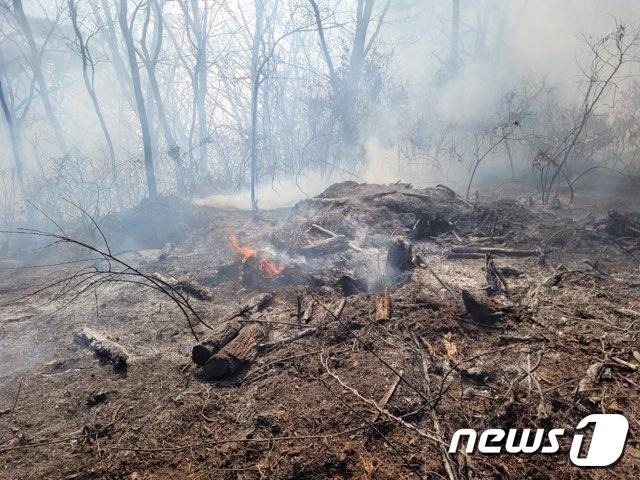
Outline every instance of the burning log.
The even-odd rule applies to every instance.
[[[110,340],[103,335],[85,326],[80,332],[76,333],[75,338],[76,342],[94,351],[97,356],[101,359],[112,364],[115,371],[125,371],[127,367],[127,361],[129,356],[124,347],[115,342]]]
[[[396,236],[391,241],[388,248],[386,266],[386,270],[393,275],[393,274],[410,270],[413,266],[412,251],[412,245],[410,241],[404,237],[400,236]]]
[[[254,288],[261,285],[264,279],[276,279],[285,269],[276,265],[268,258],[265,252],[260,252],[246,245],[242,245],[234,235],[229,235],[229,247],[239,256],[242,263],[242,272],[241,276],[244,284],[250,288]]]
[[[265,323],[253,323],[244,328],[228,343],[223,347],[202,366],[202,373],[205,379],[219,379],[236,373],[243,367],[255,359],[258,354],[258,347],[267,335],[269,330],[269,325]]]

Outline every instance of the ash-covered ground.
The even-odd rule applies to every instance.
[[[64,233],[64,238],[22,236],[29,255],[3,260],[0,275],[0,478],[144,479],[497,478],[638,478],[640,471],[638,440],[640,413],[640,273],[638,269],[640,226],[636,213],[599,200],[597,205],[540,204],[523,196],[497,200],[486,194],[467,202],[445,187],[417,189],[405,184],[378,185],[344,182],[289,209],[262,212],[258,220],[246,211],[198,206],[171,197],[99,221],[105,239],[93,228]],[[565,428],[559,453],[551,455],[446,454],[452,435],[458,428],[492,428]],[[580,469],[569,462],[569,444],[578,421],[590,413],[623,413],[630,423],[623,459],[608,469]],[[97,357],[93,349],[78,339],[84,329],[96,332],[126,353],[126,368],[114,368],[112,357]],[[221,364],[199,366],[191,360],[194,345],[204,345]],[[223,332],[237,330],[222,343]],[[74,238],[99,251],[74,244]]]

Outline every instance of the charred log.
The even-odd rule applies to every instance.
[[[202,366],[216,353],[237,336],[238,334],[246,324],[234,321],[219,326],[216,331],[200,344],[195,345],[192,349],[192,361],[198,365]]]
[[[412,251],[412,245],[410,241],[404,237],[400,236],[396,236],[391,241],[388,247],[387,255],[386,268],[387,272],[391,275],[410,270],[413,266]]]
[[[204,365],[210,358],[224,347],[236,337],[246,324],[234,320],[245,315],[264,310],[272,301],[274,296],[271,292],[254,297],[248,302],[222,321],[208,337],[192,348],[192,361],[198,365]]]
[[[538,256],[539,252],[536,250],[522,250],[505,248],[491,247],[455,247],[451,249],[451,254],[479,254],[482,256],[488,254],[500,256],[527,257]],[[474,258],[472,257],[457,257],[460,258]]]
[[[636,237],[640,236],[640,222],[635,221],[627,215],[622,214],[614,210],[608,212],[607,232],[611,235],[616,237],[623,236],[631,236]]]
[[[268,332],[268,324],[264,323],[255,323],[247,326],[241,330],[235,338],[228,343],[207,361],[202,367],[202,373],[205,379],[219,379],[236,373],[242,368],[255,359],[258,353],[258,348],[260,344],[265,338]]]
[[[440,214],[424,214],[419,214],[417,220],[412,229],[411,235],[413,239],[422,239],[432,237],[451,231],[453,228],[452,224]]]
[[[102,335],[102,334],[85,326],[82,330],[76,333],[75,338],[77,343],[90,349],[95,352],[96,356],[100,359],[106,362],[111,363],[116,371],[126,371],[127,363],[129,356],[124,347]]]
[[[336,235],[336,236],[322,240],[313,244],[302,247],[298,250],[300,254],[306,257],[311,257],[319,255],[323,255],[343,251],[350,245],[347,239],[344,235]]]
[[[177,290],[185,294],[201,300],[210,301],[212,298],[211,293],[204,288],[189,280],[183,279],[177,279],[170,276],[166,276],[156,272],[153,277],[171,286]]]

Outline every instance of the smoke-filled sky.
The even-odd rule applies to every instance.
[[[336,168],[319,181],[315,172],[295,171],[296,179],[311,195],[332,181],[344,178],[377,181],[410,180],[427,183],[435,179],[432,174],[399,167],[403,163],[396,139],[405,136],[413,118],[431,118],[443,123],[481,124],[495,114],[496,104],[506,91],[526,81],[546,81],[568,103],[580,99],[580,71],[578,66],[587,52],[581,35],[596,36],[612,31],[615,20],[638,26],[640,14],[636,2],[629,0],[460,0],[460,70],[443,80],[442,72],[450,59],[452,0],[392,0],[374,51],[385,64],[385,85],[404,91],[405,102],[377,100],[358,129],[366,164],[349,168],[355,176]],[[216,139],[208,139],[213,178],[224,173],[236,177],[235,184],[241,191],[246,185],[249,103],[249,82],[254,1],[198,3],[212,8],[208,98],[209,134]],[[293,157],[309,155],[308,140],[317,134],[311,103],[326,101],[328,94],[328,74],[314,29],[308,27],[298,36],[292,36],[279,44],[274,56],[279,62],[261,88],[273,88],[269,101],[259,104],[261,122],[271,127],[283,111],[265,112],[281,99],[307,99],[290,108],[291,112],[310,116],[292,119],[291,125],[309,124],[307,131],[295,134],[277,129],[261,138],[261,166],[268,160],[281,170],[262,187],[264,201],[274,185],[286,179],[290,164],[276,165],[288,152],[271,147],[271,142],[296,139]],[[45,74],[52,75],[52,96],[63,126],[72,138],[71,144],[87,155],[105,155],[104,141],[81,79],[81,64],[78,54],[73,52],[73,32],[64,11],[45,55]],[[96,62],[96,87],[119,157],[133,158],[133,165],[140,165],[141,143],[134,112],[127,106],[110,65],[110,51],[105,44],[105,29],[95,29],[95,4],[79,1],[81,25],[90,36]],[[166,24],[158,77],[168,89],[164,96],[175,136],[184,152],[195,122],[189,98],[192,81],[186,72],[183,52],[176,54],[174,42],[182,43],[188,55],[187,35],[177,3],[165,4]],[[356,0],[317,1],[328,25],[327,40],[336,65],[347,56],[352,33]],[[36,172],[42,157],[58,155],[50,145],[51,137],[36,98],[34,102],[34,117],[24,122],[24,151],[30,170]],[[268,1],[266,28],[274,25],[274,36],[303,23],[315,26],[307,0],[288,2]],[[53,19],[66,2],[44,0],[23,2],[39,42],[47,28],[43,10]],[[0,45],[5,66],[3,82],[23,97],[27,88],[12,76],[18,66],[10,61],[27,50],[18,42],[4,38]],[[3,154],[0,166],[6,172],[11,169],[12,157]],[[102,1],[99,8],[111,8],[114,20],[118,9],[113,1]],[[7,130],[2,122],[2,148],[9,152]],[[171,163],[158,158],[157,168],[166,173]],[[374,19],[382,12],[385,2],[378,0],[374,7]],[[287,183],[274,194],[300,190]],[[1,22],[3,36],[12,33],[9,23]],[[461,182],[467,167],[457,165]],[[59,64],[47,69],[47,61],[63,63],[62,73]],[[153,117],[157,109],[149,98],[149,109]],[[156,122],[153,133],[161,139],[161,130]],[[142,68],[144,89],[148,82]],[[369,29],[369,36],[374,32],[375,21]],[[228,44],[231,54],[223,50]]]

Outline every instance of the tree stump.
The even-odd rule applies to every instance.
[[[388,247],[386,266],[387,272],[392,275],[410,270],[413,266],[412,257],[412,245],[410,241],[404,237],[400,236],[395,236],[391,241]]]

